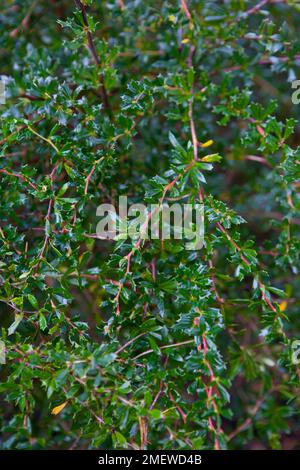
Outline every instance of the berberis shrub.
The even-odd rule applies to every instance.
[[[1,0],[0,44],[2,85],[5,90],[5,103],[1,105],[0,155],[1,197],[0,221],[1,403],[1,449],[214,449],[299,448],[299,318],[299,208],[300,147],[297,120],[300,105],[292,103],[300,77],[299,8],[298,2],[274,0],[183,0],[179,1],[139,0],[81,1]],[[129,238],[112,241],[97,237],[97,207],[104,203],[116,205],[120,195],[127,195],[129,204],[204,204],[204,247],[187,251],[185,240]]]

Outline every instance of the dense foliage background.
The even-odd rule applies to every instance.
[[[1,105],[0,218],[1,408],[1,449],[130,449],[216,449],[299,448],[299,368],[292,360],[294,340],[299,339],[299,159],[299,105],[292,104],[292,80],[300,79],[299,6],[294,1],[202,0],[161,1],[155,0],[110,1],[2,0],[0,16],[1,73],[6,81],[6,105]],[[205,207],[205,246],[200,251],[186,251],[184,241],[136,240],[112,242],[96,239],[96,207],[103,202],[115,203],[119,195],[127,194],[130,202],[203,202]]]

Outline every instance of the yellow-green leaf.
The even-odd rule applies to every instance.
[[[51,414],[56,415],[57,415],[64,409],[67,404],[67,402],[65,402],[57,406],[52,409]]]
[[[201,161],[206,162],[218,162],[222,160],[222,157],[218,154],[211,154],[209,155],[208,155],[202,158]]]

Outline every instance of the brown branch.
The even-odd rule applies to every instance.
[[[250,425],[266,399],[268,395],[264,394],[261,398],[257,400],[249,417],[240,425],[232,432],[230,433],[228,437],[228,441],[232,440],[234,437],[244,430]],[[275,387],[272,387],[269,393],[271,393],[277,389],[276,385]]]
[[[37,262],[34,266],[33,268],[36,269],[39,267],[40,262],[44,256],[45,251],[50,237],[46,230],[46,226],[45,229],[45,233],[44,242],[42,248],[40,252],[38,261]],[[49,200],[47,213],[45,217],[45,224],[50,222],[51,213],[53,205],[54,200],[52,198]],[[51,183],[51,188],[53,188],[53,184],[56,172],[58,166],[58,162],[53,168],[50,174],[49,175]]]
[[[280,221],[283,221],[284,215],[279,212],[274,211],[266,212],[265,212],[261,209],[254,209],[247,213],[250,218],[251,216],[261,218],[265,218],[272,219]],[[295,225],[300,226],[300,218],[290,218],[289,220],[289,224],[291,225]]]
[[[18,34],[22,28],[26,29],[28,28],[30,19],[33,13],[33,11],[38,2],[38,0],[37,0],[33,2],[29,8],[27,13],[21,22],[20,25],[10,32],[9,35],[10,37],[15,38]]]
[[[16,173],[10,172],[5,169],[0,169],[0,173],[6,174],[6,175],[15,177],[19,179],[20,179],[25,182],[34,189],[37,190],[37,186],[30,181],[23,175],[19,173]]]
[[[149,408],[151,410],[153,409],[156,403],[163,392],[164,384],[164,383],[162,380],[160,383],[159,389],[152,403]]]
[[[193,102],[192,98],[189,102],[189,111],[188,113],[189,117],[191,134],[192,138],[193,148],[194,159],[195,161],[198,160],[198,143],[197,138],[194,121],[193,116]]]
[[[158,349],[162,350],[175,347],[178,347],[194,343],[194,340],[186,340],[188,341],[183,341],[181,342],[163,346],[162,346]],[[153,349],[149,349],[139,354],[132,359],[133,360],[135,360],[139,358],[154,352],[154,350]]]
[[[88,47],[95,63],[98,68],[101,66],[101,62],[97,53],[93,37],[89,27],[89,24],[86,10],[86,6],[79,0],[74,0],[77,7],[81,12],[82,18],[86,33],[88,42]],[[100,92],[102,97],[102,101],[105,109],[111,118],[112,117],[112,113],[108,97],[104,82],[104,77],[101,71],[99,76],[100,86]]]
[[[295,56],[291,58],[286,56],[280,57],[268,57],[261,59],[253,65],[269,65],[273,64],[277,60],[281,62],[287,62],[292,59],[297,61],[300,60],[300,54],[296,54]],[[229,72],[237,70],[240,70],[244,67],[240,65],[236,65],[236,66],[229,67],[224,69],[224,72]],[[218,71],[214,71],[213,74],[219,73],[218,72]]]
[[[44,255],[45,250],[49,239],[49,235],[46,233],[44,240],[44,243],[41,251],[39,257],[39,259],[42,259]],[[50,218],[53,202],[51,198],[48,205],[48,210],[45,219],[45,221],[50,221]]]
[[[191,30],[193,27],[193,23],[191,14],[188,8],[187,4],[185,0],[181,0],[181,6],[185,14],[189,21],[189,26]]]
[[[117,355],[121,353],[124,350],[130,345],[134,342],[141,337],[146,335],[149,332],[144,332],[142,333],[141,333],[127,342],[118,349],[115,353]]]
[[[212,261],[210,260],[209,260],[210,276],[210,277],[212,284],[212,290],[215,294],[216,299],[219,304],[221,305],[224,303],[224,299],[220,296],[216,286],[215,278],[214,273],[214,266]]]
[[[206,340],[204,332],[202,335],[202,342],[203,348],[201,348],[201,344],[199,347],[199,351],[203,349],[203,362],[207,367],[209,371],[210,378],[210,382],[213,383],[215,382],[215,378],[214,373],[210,364],[206,357],[208,349]],[[208,410],[211,402],[215,413],[218,417],[219,414],[216,402],[213,398],[213,389],[212,385],[208,386],[204,382],[204,388],[207,398],[206,405]],[[223,433],[222,429],[220,425],[215,426],[211,417],[209,417],[208,420],[210,430],[214,433],[215,437],[214,444],[214,450],[220,450],[220,446],[219,437],[220,433]]]
[[[238,252],[239,253],[242,260],[246,265],[246,266],[250,268],[250,264],[248,260],[245,257],[242,252],[242,250],[232,238],[224,227],[223,225],[218,222],[217,221],[217,226],[226,236],[228,240],[231,244]],[[258,283],[260,290],[262,299],[269,307],[274,313],[276,313],[276,309],[271,300],[266,296],[265,291],[265,287],[263,283],[259,280],[258,279]]]
[[[20,131],[25,129],[28,126],[24,125],[21,125],[23,126],[19,126],[16,130],[6,137],[1,140],[0,141],[0,145],[4,144],[6,142],[12,137],[19,133]]]
[[[261,0],[257,5],[253,7],[248,10],[243,14],[242,13],[242,18],[244,18],[256,13],[265,5],[270,2],[268,1],[270,0]]]
[[[263,165],[267,166],[269,168],[273,168],[273,166],[264,158],[259,156],[253,155],[249,155],[245,156],[245,159],[251,161],[255,161],[262,164]]]
[[[95,165],[93,165],[93,166],[87,177],[85,181],[85,185],[84,194],[86,195],[88,192],[88,188],[90,180],[95,170]]]
[[[147,417],[141,417],[141,416],[137,419],[139,419],[140,437],[140,449],[143,450],[147,447],[148,439],[148,428]]]
[[[169,392],[169,397],[171,401],[175,406],[179,413],[184,423],[186,423],[187,416],[186,414],[178,404],[170,391]]]
[[[164,187],[163,193],[161,198],[159,202],[159,206],[155,208],[155,210],[149,212],[145,221],[141,228],[141,233],[143,233],[148,227],[152,217],[156,215],[163,203],[165,199],[166,194],[187,171],[194,166],[195,162],[196,161],[192,161],[185,167],[182,173],[177,175],[173,180]],[[129,274],[130,270],[131,263],[131,259],[136,249],[139,249],[143,240],[142,235],[134,245],[130,252],[123,258],[127,261],[127,265],[126,269],[125,276]],[[116,315],[120,315],[120,305],[119,301],[124,284],[124,282],[119,281],[119,288],[115,297],[114,298],[114,303],[116,303]]]

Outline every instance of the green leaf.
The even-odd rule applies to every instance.
[[[36,298],[36,297],[31,294],[28,294],[27,297],[31,305],[36,309],[38,309],[39,308],[37,299]]]
[[[47,327],[47,321],[44,315],[40,311],[39,316],[39,325],[41,330],[44,331]]]

